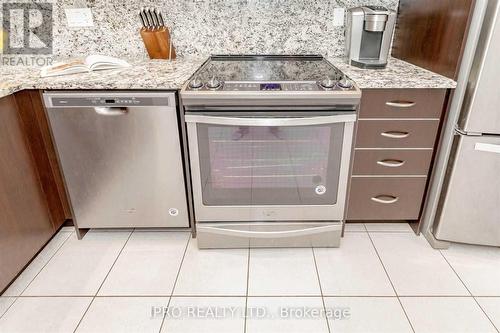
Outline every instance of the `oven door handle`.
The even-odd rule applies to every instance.
[[[197,229],[200,233],[201,231],[214,234],[232,236],[250,238],[282,238],[303,236],[312,235],[324,232],[331,231],[337,231],[341,226],[333,224],[331,225],[299,229],[292,230],[278,231],[254,231],[240,230],[221,227],[203,226],[198,225]]]
[[[273,127],[278,126],[294,126],[317,125],[339,123],[356,122],[356,114],[347,114],[323,116],[303,117],[236,117],[214,116],[187,114],[186,113],[185,118],[186,123],[198,123],[218,125],[241,126],[269,126]]]

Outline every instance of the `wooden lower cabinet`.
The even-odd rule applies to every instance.
[[[426,177],[353,177],[351,181],[351,186],[349,204],[347,216],[348,220],[418,220],[422,201],[426,184]]]
[[[401,119],[431,119],[429,118],[439,119],[442,112],[443,102],[447,93],[446,89],[364,89],[362,93],[362,107],[360,111],[360,119],[368,118],[377,119],[392,119],[396,118]]]
[[[24,125],[20,116],[14,96],[0,98],[0,291],[2,291],[54,234],[55,230],[49,211],[45,194],[41,186],[39,177]]]
[[[353,155],[353,164],[347,208],[347,220],[366,221],[417,220],[419,219],[438,135],[443,112],[448,94],[447,89],[363,89]]]
[[[358,122],[358,127],[356,144],[356,148],[433,148],[434,146],[439,125],[439,120],[432,119],[428,120],[374,120],[360,119]]]
[[[433,154],[433,149],[427,149],[417,150],[405,149],[356,149],[354,153],[354,158],[352,174],[355,176],[374,175],[380,176],[389,175],[422,175],[424,176],[428,174]]]
[[[15,99],[18,107],[18,111],[25,128],[26,135],[34,160],[42,188],[46,196],[54,228],[58,229],[66,220],[71,218],[70,209],[66,195],[62,176],[52,138],[47,117],[40,92],[37,90],[25,90],[15,94]]]

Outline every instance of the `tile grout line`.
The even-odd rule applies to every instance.
[[[477,300],[475,296],[472,296],[472,297],[476,303],[488,319],[491,323],[497,332],[500,332],[499,328],[497,328],[493,321],[491,319],[481,305]]]
[[[456,271],[447,259],[443,254],[441,250],[438,250],[438,251],[448,265],[452,270],[462,284],[469,294],[469,298],[470,297],[473,297],[472,293],[463,281]],[[467,297],[468,297],[468,296],[464,296]]]
[[[195,298],[199,297],[208,298],[244,298],[245,294],[236,294],[232,295],[222,294],[179,294],[177,295],[171,295],[172,298]],[[266,294],[261,295],[249,295],[248,298],[300,298],[321,297],[321,294],[308,294],[288,295],[278,294],[274,295]],[[155,298],[165,298],[171,296],[168,294],[143,295],[131,294],[123,294],[121,295],[96,295],[95,298],[138,298],[142,297]],[[66,294],[68,295],[30,296],[1,296],[5,298],[84,298],[95,297],[91,295],[76,295]],[[331,294],[323,296],[329,298],[368,298],[372,297],[379,298],[396,298],[396,295],[391,296],[387,295],[342,295]],[[475,297],[475,296],[459,295],[401,295],[402,298],[417,298],[421,297],[430,298],[454,298]],[[500,296],[477,296],[481,298],[500,298]]]
[[[248,294],[249,288],[249,284],[250,264],[250,256],[251,252],[250,245],[248,249],[247,268],[247,279],[246,292],[245,301],[244,320],[244,325],[243,332],[246,333],[247,331],[247,317],[248,311],[247,313],[248,303],[248,299],[249,295]]]
[[[135,230],[135,229],[131,231],[124,244],[120,250],[117,256],[113,262],[105,277],[101,283],[98,289],[94,295],[93,297],[95,298],[99,293],[99,292],[106,281],[109,275],[114,267],[116,263],[120,257],[124,249],[128,243],[131,237]]]
[[[177,282],[180,274],[185,257],[192,237],[189,233],[181,261],[174,281],[167,305],[167,309],[169,308],[171,300],[172,300]],[[166,310],[163,316],[161,324],[158,332],[160,333],[163,329],[167,313],[166,314]]]
[[[132,230],[124,243],[115,259],[112,264],[105,277],[101,283],[98,289],[92,297],[92,299],[87,307],[75,328],[73,332],[74,333],[75,333],[80,325],[97,296],[102,287],[109,275],[120,256],[123,250],[134,232],[135,229],[132,229]]]
[[[65,245],[75,232],[73,230],[70,234],[64,241],[56,250],[54,253],[47,261],[28,284],[21,292],[18,296],[18,297],[22,296],[22,295],[29,287],[38,276],[45,268],[49,263],[56,255],[64,245]]]
[[[402,303],[399,295],[391,279],[378,251],[369,232],[367,231],[368,238],[369,238],[375,252],[382,266],[391,285],[403,312],[413,332],[415,332],[415,330],[411,321],[410,320],[405,308],[404,307]]]
[[[74,328],[73,333],[75,333],[76,332],[87,313],[89,309],[93,303],[95,299],[93,296],[89,304],[86,308],[82,316],[75,327],[75,330]]]
[[[182,268],[183,262],[184,264],[185,256],[186,256],[190,241],[191,241],[191,236],[188,236],[188,237],[183,253],[179,266],[174,283],[171,290],[170,295],[172,297],[173,297],[176,285]]]
[[[50,257],[47,261],[40,269],[31,280],[23,290],[17,296],[13,296],[15,299],[0,316],[0,320],[9,310],[18,300],[27,289],[38,276],[41,272],[48,264],[52,259],[55,256],[71,237],[73,235],[74,231],[70,231],[68,236],[56,250]],[[60,233],[64,231],[62,231],[57,232]],[[24,269],[26,269],[30,266],[28,265],[29,266]],[[47,246],[48,244],[44,245]],[[18,277],[19,278],[20,274]],[[8,297],[10,296],[5,296]]]
[[[325,315],[325,318],[327,325],[328,332],[330,333],[332,332],[328,318],[326,315],[327,313],[326,304],[324,296],[322,289],[319,271],[315,255],[314,247],[311,247],[313,258],[314,263],[317,276],[320,290],[321,298]]]
[[[16,299],[14,299],[14,300],[7,308],[1,315],[0,313],[0,320],[3,317],[14,304],[17,300],[18,297],[11,297]],[[6,298],[11,296],[5,296]]]
[[[500,332],[486,312],[484,310],[475,297],[454,268],[443,253],[442,250],[438,250],[441,255],[455,274],[460,281],[468,292],[469,292],[470,296],[481,310],[486,317],[492,325],[494,329],[498,332]]]
[[[372,231],[367,231],[368,233],[375,234],[413,234],[411,233],[415,234],[411,231],[407,231],[387,230],[370,230]]]
[[[368,230],[367,225],[367,223],[363,223],[364,228],[367,233],[383,233],[396,234],[400,234],[413,233],[410,226],[410,230],[409,231],[401,230]],[[392,224],[409,224],[407,223],[389,223]]]

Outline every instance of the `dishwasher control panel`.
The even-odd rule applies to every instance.
[[[98,106],[100,107],[104,106],[115,107],[148,106],[166,106],[170,104],[169,97],[118,97],[120,96],[112,97],[72,97],[57,97],[55,96],[51,98],[51,106],[56,107],[94,107]]]

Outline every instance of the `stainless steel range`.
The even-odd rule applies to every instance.
[[[213,56],[199,69],[181,91],[187,127],[195,216],[197,224],[198,246],[202,248],[240,247],[339,246],[344,215],[354,122],[361,94],[359,89],[336,68],[320,56]]]

